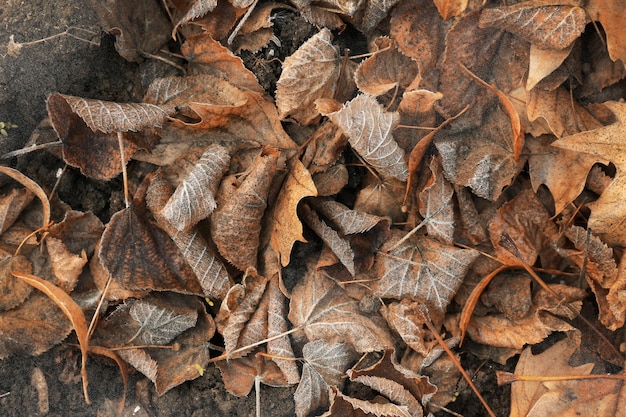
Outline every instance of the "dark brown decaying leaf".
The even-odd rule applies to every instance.
[[[401,299],[407,297],[413,300],[418,301],[426,306],[434,323],[441,323],[448,305],[456,293],[470,265],[478,255],[477,252],[444,245],[429,237],[422,236],[418,237],[414,235],[394,249],[395,244],[405,235],[399,231],[392,231],[388,240],[380,249],[376,260],[379,270],[380,279],[374,283],[372,290],[374,295],[384,298]]]
[[[404,152],[393,138],[392,132],[399,122],[399,117],[397,113],[386,112],[373,96],[366,94],[362,94],[345,104],[340,110],[331,112],[321,111],[343,130],[348,137],[351,145],[358,154],[384,176],[390,176],[405,181],[408,177],[408,169],[405,159]]]
[[[257,256],[261,226],[261,219],[264,214],[267,203],[267,196],[276,168],[279,151],[274,148],[265,148],[256,158],[252,166],[252,170],[238,187],[228,196],[228,200],[211,215],[211,233],[221,255],[240,270],[244,271],[249,267],[255,267],[257,263]]]
[[[563,49],[569,46],[580,36],[584,29],[587,19],[584,8],[564,5],[541,5],[541,2],[532,2],[521,3],[511,6],[507,6],[485,9],[480,15],[479,27],[497,27],[509,31],[542,49]]]
[[[32,291],[32,286],[16,278],[11,272],[15,271],[28,274],[32,274],[32,265],[24,255],[12,256],[7,253],[3,253],[3,258],[0,262],[0,312],[9,310],[19,305],[26,300]]]
[[[221,178],[227,170],[230,162],[230,156],[226,148],[216,144],[208,147],[196,164],[194,168],[176,189],[163,209],[163,216],[177,229],[181,231],[187,231],[201,220],[207,217],[217,206],[214,197],[217,191]]]
[[[99,251],[100,262],[118,284],[123,288],[130,290],[143,290],[148,289],[164,291],[173,291],[192,294],[203,294],[203,290],[198,281],[194,272],[180,254],[179,250],[166,233],[157,227],[146,222],[136,208],[130,207],[114,214],[103,233]]]
[[[393,341],[387,330],[369,317],[360,314],[358,302],[347,295],[345,291],[330,279],[314,271],[309,271],[303,280],[292,291],[290,304],[289,319],[295,327],[301,327],[309,341],[324,339],[329,343],[348,343],[359,352],[369,352],[381,350],[393,346]]]
[[[34,198],[34,194],[26,189],[13,189],[8,194],[0,196],[0,234],[7,230],[15,221],[22,211]]]
[[[282,72],[276,88],[276,103],[281,119],[291,118],[303,125],[310,124],[319,114],[314,104],[315,100],[322,98],[332,98],[335,92],[340,73],[341,65],[338,49],[331,44],[332,37],[331,32],[324,28],[306,42],[293,54],[285,59]]]

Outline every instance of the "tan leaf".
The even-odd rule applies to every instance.
[[[329,343],[348,343],[360,352],[367,352],[383,350],[394,345],[393,341],[387,330],[381,327],[369,317],[360,314],[358,301],[348,296],[345,291],[331,280],[320,273],[313,271],[309,271],[304,278],[292,291],[290,304],[289,319],[295,327],[302,327],[309,341],[324,339]]]
[[[146,344],[165,344],[169,342],[186,330],[195,326],[197,319],[197,310],[181,312],[175,311],[169,308],[148,301],[138,300],[129,305],[129,315],[139,326],[136,332],[127,343],[133,343],[131,342]]]
[[[624,39],[624,33],[621,29],[626,23],[626,15],[620,12],[622,4],[619,0],[591,0],[587,6],[586,10],[592,20],[600,21],[606,34],[606,41],[610,58],[614,61],[621,60],[622,64],[626,64],[626,51]]]
[[[389,217],[395,223],[406,221],[406,214],[401,210],[405,188],[405,183],[393,178],[387,179],[380,182],[372,177],[369,177],[365,182],[363,188],[359,191],[354,205],[354,209],[361,212],[365,212],[382,217]]]
[[[351,145],[358,154],[384,176],[390,176],[405,181],[408,177],[408,169],[405,159],[404,151],[400,148],[393,138],[392,132],[400,121],[397,113],[386,112],[373,96],[365,94],[358,96],[346,104],[339,111],[323,114],[327,116],[345,132]]]
[[[541,49],[531,43],[530,54],[529,71],[526,86],[526,90],[530,90],[536,86],[538,82],[544,79],[561,65],[572,51],[573,43],[570,47],[563,49]]]
[[[62,221],[51,226],[48,230],[51,236],[63,241],[64,245],[74,254],[79,254],[84,250],[89,257],[93,254],[95,246],[102,234],[104,226],[98,217],[89,211],[85,213],[72,210],[66,212]]]
[[[468,0],[434,0],[435,5],[440,14],[444,20],[446,20],[451,17],[455,17],[458,16],[464,12],[468,5]]]
[[[478,255],[476,251],[461,249],[444,245],[429,237],[418,237],[414,235],[395,248],[397,242],[404,237],[404,233],[397,231],[392,231],[388,239],[377,254],[377,262],[380,279],[374,283],[372,288],[373,294],[382,298],[388,298],[401,299],[407,297],[426,306],[434,323],[440,323],[449,303],[462,283],[470,265]]]
[[[389,11],[401,1],[399,0],[371,0],[366,2],[362,17],[354,22],[355,26],[363,33],[370,33],[380,22],[386,18]]]
[[[423,416],[423,408],[415,397],[399,383],[387,378],[366,375],[354,376],[352,372],[348,370],[348,375],[354,382],[358,382],[371,388],[379,392],[400,406],[404,406],[412,417],[419,417]]]
[[[217,5],[217,0],[195,0],[191,6],[184,15],[176,24],[173,29],[172,36],[175,40],[176,36],[176,32],[180,26],[184,25],[192,21],[205,15],[209,12],[213,10]]]
[[[230,278],[223,264],[217,257],[197,228],[193,228],[188,232],[178,231],[166,221],[160,213],[171,195],[171,188],[162,174],[158,172],[151,179],[147,194],[147,205],[154,214],[158,224],[162,227],[174,242],[187,262],[193,270],[203,289],[206,296],[221,300],[226,294],[230,286]]]
[[[399,87],[405,89],[413,82],[418,73],[418,67],[415,61],[408,57],[398,50],[397,44],[394,40],[387,37],[379,37],[374,42],[374,54],[359,65],[356,72],[356,84],[360,91],[376,96],[381,95],[394,88]]]
[[[261,226],[261,220],[265,211],[269,189],[276,169],[279,152],[276,148],[265,148],[255,159],[250,172],[237,189],[233,191],[224,204],[211,214],[211,235],[221,255],[240,270],[245,270],[249,267],[255,267],[257,263],[257,256]]]
[[[453,200],[454,190],[450,183],[444,178],[440,158],[433,157],[430,162],[430,176],[424,188],[419,195],[419,207],[420,213],[426,221],[426,228],[428,235],[450,245],[453,241],[455,227],[454,216],[454,204]]]
[[[317,190],[310,173],[298,159],[296,159],[279,193],[272,213],[271,246],[279,253],[281,265],[286,266],[289,264],[292,247],[296,241],[307,242],[302,235],[303,228],[297,214],[298,203],[305,197],[317,195]]]
[[[586,12],[584,8],[564,5],[544,5],[539,1],[532,1],[510,6],[496,7],[483,10],[481,14],[479,25],[481,28],[488,27],[496,27],[504,29],[524,39],[528,40],[533,44],[542,49],[563,49],[568,47],[581,35],[587,22]]]
[[[601,159],[608,159],[617,166],[617,176],[602,194],[598,200],[590,204],[591,214],[588,225],[594,232],[608,244],[626,244],[626,225],[623,220],[626,216],[626,206],[623,201],[622,195],[624,179],[625,177],[623,171],[626,166],[623,150],[624,137],[623,133],[626,120],[626,104],[618,102],[607,102],[603,104],[614,112],[617,121],[607,126],[570,136],[551,144],[560,148],[591,154]]]
[[[550,146],[555,139],[550,136],[543,136],[536,139],[527,137],[527,146],[530,151],[530,155],[528,161],[530,178],[533,189],[536,193],[542,183],[546,185],[550,191],[554,200],[555,208],[555,213],[559,213],[579,196],[584,189],[588,174],[594,164],[598,162],[608,165],[609,160],[601,160],[597,157],[589,154],[572,151],[566,149]]]
[[[348,241],[337,233],[338,232],[331,228],[323,221],[306,205],[301,208],[303,218],[307,224],[333,252],[348,271],[354,277],[355,271],[354,253]]]
[[[564,87],[560,87],[552,91],[548,91],[535,88],[529,92],[526,102],[528,117],[529,121],[533,122],[539,118],[545,119],[552,133],[559,138],[576,134],[577,133],[598,128],[602,125],[592,114],[576,101],[572,101],[569,90]]]
[[[0,234],[10,228],[25,207],[35,198],[33,193],[24,188],[25,189],[13,189],[7,194],[0,196]]]
[[[46,193],[37,183],[17,170],[9,167],[0,165],[0,172],[12,178],[21,184],[36,196],[37,196],[42,204],[42,227],[49,227],[51,213],[50,202]]]
[[[203,33],[194,36],[188,37],[182,46],[181,51],[185,56],[188,62],[189,73],[195,75],[203,73],[225,78],[232,84],[242,89],[246,89],[261,94],[265,93],[263,89],[259,84],[254,74],[244,66],[242,59],[233,53],[216,40],[209,33]]]
[[[383,306],[381,312],[392,329],[394,329],[408,346],[415,351],[424,355],[427,355],[430,349],[426,346],[425,339],[426,333],[421,322],[420,317],[415,310],[418,303],[411,301],[406,297],[399,302],[394,302]]]
[[[220,180],[228,169],[230,158],[228,151],[220,145],[213,145],[208,147],[196,164],[194,168],[177,188],[163,209],[163,216],[177,229],[187,231],[201,220],[207,217],[217,207],[214,197],[218,189]]]
[[[164,231],[146,222],[136,208],[131,206],[114,214],[103,233],[99,251],[100,262],[110,274],[112,279],[123,288],[129,290],[149,290],[172,291],[201,295],[203,291],[194,272],[181,255],[175,244]]]
[[[32,292],[32,286],[16,278],[11,272],[15,271],[28,274],[32,274],[32,265],[24,255],[12,256],[7,253],[3,253],[3,257],[0,261],[0,312],[10,310],[24,302]]]
[[[62,288],[65,292],[70,293],[78,282],[79,277],[88,261],[87,256],[84,250],[78,255],[70,252],[62,241],[52,237],[47,237],[45,242],[55,280],[55,284]]]
[[[331,42],[332,38],[331,32],[324,28],[299,47],[295,53],[285,59],[282,73],[276,85],[276,103],[281,119],[291,118],[303,125],[311,124],[320,114],[315,107],[314,102],[319,98],[332,98],[336,90],[341,68],[341,63],[338,50]]]

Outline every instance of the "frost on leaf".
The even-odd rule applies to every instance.
[[[122,349],[117,351],[117,354],[126,362],[132,366],[153,382],[156,383],[157,378],[158,366],[157,362],[153,359],[150,356],[144,349]]]
[[[221,178],[228,169],[230,156],[226,148],[219,145],[211,145],[205,151],[189,174],[177,188],[163,209],[163,216],[177,229],[187,231],[201,220],[207,217],[217,206],[214,197],[217,191]]]
[[[527,2],[511,6],[507,6],[485,9],[480,15],[479,27],[497,27],[509,31],[542,49],[563,49],[568,47],[580,36],[584,29],[587,21],[586,13],[583,8],[563,5],[548,5],[542,6]]]
[[[368,213],[350,209],[344,205],[334,200],[314,200],[311,203],[315,210],[329,219],[337,228],[342,234],[347,235],[360,233],[364,233],[369,231],[378,225],[385,231],[389,228],[389,218],[376,216]]]
[[[332,33],[327,29],[323,29],[307,41],[292,55],[285,60],[280,78],[277,83],[276,102],[281,119],[292,118],[302,125],[310,124],[319,114],[315,107],[314,102],[319,98],[332,98],[335,92],[340,73],[341,65],[338,49],[331,44]]]
[[[197,311],[194,310],[181,314],[169,309],[144,301],[135,301],[130,307],[129,315],[139,326],[135,334],[131,339],[144,344],[165,344],[169,342],[184,331],[192,327],[196,324],[197,316]]]
[[[348,343],[359,352],[369,352],[383,350],[394,345],[393,341],[387,329],[381,326],[371,318],[360,313],[358,301],[350,297],[343,289],[330,279],[315,271],[309,271],[303,280],[296,285],[291,295],[289,318],[295,327],[302,327],[306,336],[309,341],[324,339],[329,343]]]
[[[196,0],[187,11],[183,17],[177,22],[174,28],[172,33],[174,38],[177,38],[174,36],[179,27],[188,23],[194,20],[203,16],[214,9],[217,5],[217,0]]]
[[[392,134],[399,121],[399,117],[397,113],[386,112],[373,96],[364,94],[357,97],[343,106],[340,110],[324,114],[330,118],[336,125],[340,127],[349,138],[349,142],[356,152],[368,163],[376,169],[384,176],[390,176],[405,181],[408,177],[408,167],[406,163],[404,151],[399,147]]]
[[[399,231],[392,231],[389,238],[378,253],[376,261],[378,266],[380,279],[372,287],[374,295],[384,298],[400,299],[407,297],[426,305],[434,323],[440,323],[449,303],[455,295],[463,280],[470,265],[478,255],[477,252],[444,245],[431,238],[422,236],[413,236],[395,248],[396,244],[405,234]]]
[[[452,244],[454,235],[454,204],[453,200],[454,190],[451,184],[444,178],[441,165],[440,159],[433,157],[429,165],[430,175],[424,188],[419,195],[419,210],[426,222],[426,229],[429,236],[434,237],[445,243]]]

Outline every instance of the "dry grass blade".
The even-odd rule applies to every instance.
[[[81,373],[83,384],[84,397],[87,404],[90,404],[87,390],[88,382],[86,367],[87,354],[89,349],[88,327],[86,319],[82,310],[78,304],[65,292],[55,285],[38,277],[33,275],[14,272],[14,276],[21,279],[27,283],[38,289],[55,302],[71,322],[76,333],[81,351],[82,358],[81,367]]]
[[[20,172],[14,169],[4,166],[0,166],[0,172],[10,177],[19,182],[31,191],[41,200],[43,208],[43,226],[44,228],[48,226],[50,222],[50,203],[47,196],[43,190],[39,185],[29,178]]]

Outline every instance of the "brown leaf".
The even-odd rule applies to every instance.
[[[194,168],[176,189],[163,209],[163,216],[179,231],[187,231],[201,220],[207,217],[217,207],[214,197],[218,189],[220,180],[228,169],[230,158],[228,151],[220,145],[212,145],[207,148],[196,164]]]
[[[407,408],[398,406],[391,403],[375,403],[354,398],[345,395],[338,391],[337,387],[331,387],[330,397],[331,405],[330,410],[320,417],[365,417],[373,415],[380,417],[412,417]]]
[[[13,276],[12,272],[15,271],[27,274],[32,274],[32,265],[24,255],[12,256],[7,253],[3,253],[3,257],[0,263],[0,312],[12,309],[24,302],[32,292],[32,286]]]
[[[515,162],[510,135],[510,121],[500,110],[493,110],[487,114],[483,123],[477,129],[467,130],[453,135],[440,133],[434,140],[437,149],[442,158],[442,162],[445,178],[455,184],[470,187],[477,196],[493,201],[499,197],[505,187],[509,185],[522,167],[525,161]]]
[[[401,299],[407,297],[426,306],[434,323],[440,323],[448,305],[456,293],[461,284],[470,265],[478,255],[475,251],[462,249],[444,245],[429,237],[418,237],[414,235],[396,247],[397,242],[404,237],[404,233],[397,231],[392,231],[388,239],[377,254],[377,262],[380,279],[372,286],[373,294],[382,298],[388,298]]]
[[[233,394],[239,396],[248,396],[257,379],[264,384],[275,387],[284,387],[289,385],[285,379],[281,371],[274,362],[263,356],[256,354],[250,354],[247,356],[240,358],[216,362],[222,375],[226,389]]]
[[[383,20],[387,17],[388,13],[394,6],[398,4],[401,0],[370,0],[365,3],[365,8],[361,17],[354,21],[355,26],[363,33],[369,33]]]
[[[367,352],[383,350],[394,345],[387,329],[381,327],[369,317],[360,313],[358,301],[349,297],[343,289],[321,273],[313,271],[309,271],[301,282],[299,282],[293,290],[291,296],[289,319],[295,327],[301,327],[309,341],[324,339],[329,343],[348,343],[359,352]]]
[[[307,125],[313,122],[319,115],[314,103],[318,98],[332,98],[336,90],[341,68],[341,62],[338,49],[331,44],[332,36],[329,30],[324,28],[300,46],[296,52],[285,59],[282,73],[276,85],[276,103],[281,119],[291,118],[303,125]]]
[[[428,0],[420,0],[418,1],[407,1],[403,2],[393,10],[391,19],[390,32],[390,37],[397,41],[399,50],[405,55],[413,59],[418,63],[420,74],[424,75],[430,73],[434,68],[438,58],[437,51],[437,45],[439,41],[439,34],[438,33],[441,22],[432,1]]]
[[[69,100],[74,103],[79,103],[80,98],[62,95],[57,93],[49,96],[47,100],[48,113],[55,131],[63,143],[63,159],[69,165],[80,168],[82,173],[93,178],[108,180],[119,174],[122,170],[122,163],[126,163],[137,149],[142,148],[150,151],[158,140],[153,130],[137,133],[129,132],[121,133],[124,145],[125,162],[121,160],[118,137],[116,133],[105,133],[98,130],[92,130],[82,118],[74,112]],[[125,123],[124,111],[118,109],[116,116],[121,118],[118,122],[120,127],[137,127],[142,126],[141,121],[128,119]],[[103,117],[109,117],[108,121],[103,120],[96,123],[106,129],[112,128],[114,122],[110,117],[106,106],[95,103],[96,107],[100,109]],[[160,118],[166,115],[162,110],[156,110],[153,114],[154,118],[145,123],[159,123]],[[137,110],[129,109],[133,117],[144,114],[144,109]],[[93,116],[88,115],[89,107],[79,108],[79,111],[87,112],[86,117],[90,120]],[[155,105],[146,110],[158,109]]]
[[[69,335],[73,328],[71,322],[49,297],[36,291],[27,300],[11,310],[0,312],[0,332],[2,336],[0,340],[0,358],[4,359],[16,353],[30,355],[40,355],[61,342]]]
[[[432,157],[429,165],[430,175],[423,189],[419,195],[419,207],[420,213],[426,221],[426,228],[428,235],[437,239],[445,243],[452,244],[454,236],[455,225],[454,216],[454,201],[453,203],[454,189],[444,177],[440,158]]]
[[[466,331],[474,341],[493,346],[521,349],[524,345],[539,343],[554,331],[568,332],[577,330],[566,321],[576,316],[573,312],[563,306],[542,289],[533,296],[533,306],[524,317],[513,320],[508,318],[503,314],[496,314],[480,317],[473,316]],[[577,288],[554,284],[550,287],[563,299],[579,312],[582,305],[580,301],[586,296],[585,291]],[[455,326],[448,321],[455,319],[451,318],[446,320],[446,327],[451,329]]]
[[[408,177],[408,169],[405,159],[404,151],[400,148],[393,138],[392,132],[397,126],[399,118],[397,113],[386,112],[373,96],[365,94],[358,96],[346,104],[338,111],[329,113],[321,111],[345,132],[352,147],[364,160],[375,168],[385,177],[390,176],[405,181]]]
[[[88,383],[86,366],[89,343],[89,337],[87,321],[81,308],[65,291],[51,283],[33,275],[17,272],[12,272],[15,276],[41,291],[57,305],[57,306],[70,321],[77,336],[82,357],[81,366],[81,374],[83,385],[83,391],[86,403],[90,405],[87,389]]]
[[[17,170],[9,167],[0,165],[0,172],[8,176],[17,181],[36,196],[38,197],[42,204],[42,227],[47,227],[50,222],[51,211],[50,202],[47,195],[41,187],[34,181]],[[11,214],[15,215],[16,213]]]
[[[52,275],[50,281],[54,283],[68,293],[72,292],[78,281],[79,277],[88,261],[87,256],[84,250],[77,254],[72,253],[65,245],[62,241],[53,237],[47,237],[45,241],[47,252],[50,260],[50,264],[52,271]]]
[[[259,94],[263,94],[264,90],[259,84],[254,74],[245,67],[240,57],[235,55],[227,48],[222,45],[207,33],[203,33],[187,38],[181,48],[181,51],[186,58],[188,62],[189,73],[194,75],[201,74],[208,74],[224,78],[239,88],[250,90]]]
[[[172,31],[172,37],[176,40],[176,32],[180,26],[182,26],[192,21],[205,15],[214,9],[217,5],[217,0],[195,0],[191,6],[186,12],[183,17],[180,18],[174,27]]]
[[[232,116],[242,113],[248,100],[248,94],[221,77],[207,74],[182,77],[174,76],[156,79],[150,85],[144,99],[148,103],[152,103],[170,108],[180,108],[180,117],[172,122],[177,126],[199,129],[207,129],[225,126],[229,123]]]
[[[0,196],[0,234],[10,228],[25,207],[29,205],[34,198],[34,194],[27,189],[13,189],[7,194]]]
[[[497,27],[509,31],[542,49],[564,49],[571,45],[583,32],[586,22],[586,13],[584,8],[564,5],[543,5],[541,1],[531,1],[514,5],[485,9],[481,14],[479,24],[480,28],[489,27]]]
[[[395,330],[409,347],[415,351],[426,356],[430,350],[425,341],[426,332],[423,327],[419,314],[416,313],[418,302],[410,301],[407,297],[398,302],[394,302],[383,306],[381,311],[386,320],[389,324],[391,328]]]
[[[530,49],[529,64],[529,71],[526,84],[526,90],[530,90],[535,87],[538,83],[558,68],[572,52],[573,44],[569,47],[564,49],[542,49],[533,44],[532,44]]]
[[[363,233],[368,232],[377,226],[386,231],[389,227],[389,219],[384,217],[375,216],[368,213],[352,210],[337,201],[323,199],[316,199],[311,201],[311,205],[321,214],[328,218],[337,228],[344,235]]]
[[[304,219],[307,224],[331,250],[352,276],[355,276],[355,267],[354,252],[351,247],[349,242],[336,231],[328,226],[324,221],[320,220],[316,213],[315,213],[306,205],[304,205],[301,210]]]
[[[617,0],[591,0],[587,6],[586,10],[592,20],[600,21],[606,34],[606,41],[610,58],[614,61],[622,60],[622,64],[626,63],[626,51],[624,39],[624,31],[622,29],[626,23],[626,15],[620,12],[621,3]]]
[[[274,356],[272,360],[276,363],[283,373],[286,379],[289,384],[295,384],[299,382],[300,378],[300,374],[295,360],[295,356],[291,345],[291,341],[287,333],[290,325],[286,319],[288,313],[286,299],[279,286],[279,274],[273,276],[268,285],[267,290],[269,302],[268,304],[267,323],[268,327],[267,334],[268,341],[267,346],[267,354]]]
[[[369,387],[377,391],[395,403],[402,407],[406,407],[407,410],[412,417],[419,417],[423,415],[423,411],[422,407],[416,398],[411,395],[409,391],[404,388],[401,384],[387,378],[366,375],[354,376],[352,372],[348,370],[348,375],[352,381],[360,383]]]
[[[72,210],[66,212],[62,221],[51,226],[48,231],[51,236],[62,241],[65,246],[74,254],[79,254],[84,250],[88,257],[94,253],[95,246],[102,234],[104,226],[98,217],[89,211],[85,213]]]
[[[494,29],[478,29],[479,16],[476,11],[466,14],[456,21],[447,33],[443,60],[440,67],[439,90],[443,95],[442,99],[437,103],[437,111],[447,119],[457,114],[469,104],[473,105],[463,116],[463,120],[468,127],[479,126],[491,99],[481,87],[477,86],[471,78],[463,74],[458,64],[462,64],[480,79],[489,81],[488,76],[493,67],[492,60],[497,50],[501,37],[501,32]]]
[[[157,379],[158,366],[157,362],[149,356],[145,349],[131,348],[129,349],[121,349],[117,351],[117,354],[126,362],[145,376],[155,384]]]
[[[406,214],[401,210],[405,187],[405,183],[393,178],[386,179],[381,182],[376,179],[370,177],[364,181],[363,188],[359,191],[354,205],[354,209],[361,212],[365,212],[382,217],[389,217],[395,223],[400,223],[406,221]]]
[[[129,290],[142,290],[173,291],[191,294],[204,294],[194,272],[180,254],[179,250],[166,233],[157,227],[146,222],[136,208],[131,207],[114,213],[103,234],[99,250],[100,262],[109,273],[112,279],[123,288]]]
[[[356,74],[356,84],[360,91],[376,96],[384,94],[388,91],[398,87],[405,89],[414,81],[418,74],[418,67],[416,62],[399,51],[396,41],[387,37],[379,37],[374,42],[374,46],[373,55],[361,63],[357,69]]]
[[[261,226],[261,220],[265,211],[269,189],[275,172],[279,151],[274,148],[265,148],[256,158],[252,165],[252,169],[245,179],[228,197],[227,201],[211,214],[211,234],[221,255],[240,270],[245,270],[249,267],[255,267],[257,263],[257,256]]]
[[[270,242],[272,246],[280,256],[280,261],[283,266],[287,266],[290,262],[291,250],[296,241],[307,242],[302,235],[303,227],[297,215],[297,210],[299,202],[305,197],[317,195],[317,190],[310,173],[298,159],[296,159],[277,197],[272,214],[272,225]]]
[[[98,13],[102,26],[116,36],[116,48],[119,54],[129,61],[136,62],[142,61],[146,53],[154,53],[169,40],[171,32],[171,24],[157,0],[144,0],[129,2],[114,0],[105,0],[93,4]]]
[[[157,223],[172,239],[195,274],[200,283],[206,296],[222,300],[230,287],[230,278],[223,264],[217,257],[197,228],[193,228],[188,232],[178,231],[165,220],[161,214],[164,206],[173,193],[162,173],[158,172],[151,178],[146,199],[147,205],[155,216]]]

